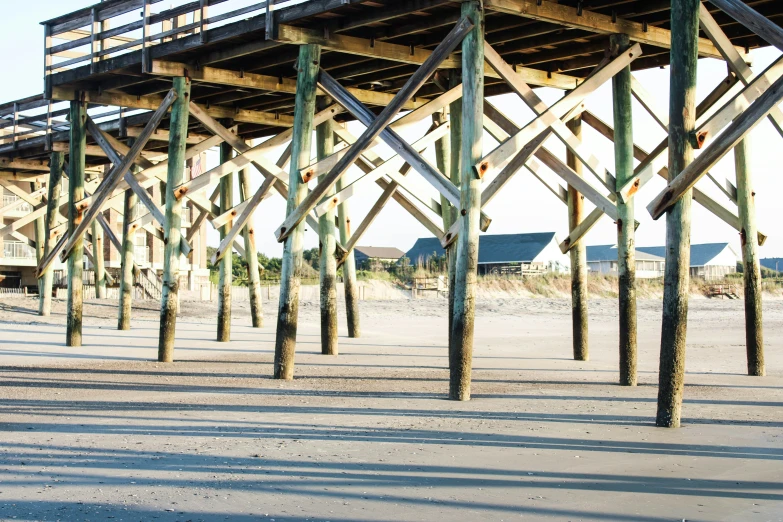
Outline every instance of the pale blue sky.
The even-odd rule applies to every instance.
[[[6,62],[6,81],[0,83],[0,103],[42,92],[43,32],[38,22],[93,4],[85,0],[35,0],[35,1],[8,11],[0,22],[0,46],[14,57]],[[485,210],[494,219],[488,233],[555,231],[562,240],[567,234],[566,208],[527,172],[521,170]],[[783,188],[779,171],[783,163],[783,139],[766,120],[751,133],[752,167],[756,182],[759,228],[771,237],[761,251],[762,257],[783,256],[783,240],[776,225],[780,222],[780,210],[773,197]],[[395,203],[391,201],[360,243],[375,246],[388,245],[407,250],[418,237],[428,235],[427,231]],[[664,180],[656,178],[647,185],[637,197],[637,219],[641,224],[637,232],[637,245],[664,244],[665,220],[653,221],[644,207],[665,185]],[[284,218],[284,201],[276,195],[263,203],[255,218],[260,250],[269,255],[279,255],[281,248],[272,235]],[[694,243],[729,241],[739,250],[738,233],[694,203],[692,238]],[[636,143],[649,151],[666,135],[639,105],[634,103],[634,133]],[[668,69],[654,69],[634,74],[657,98],[660,108],[667,109]],[[726,74],[725,63],[715,60],[701,60],[699,68],[699,97],[705,96]],[[607,83],[587,100],[587,107],[608,122],[612,122],[611,87]],[[613,152],[609,143],[586,126],[584,140],[611,171],[613,164]],[[496,100],[497,105],[519,124],[530,120],[532,113],[510,94]],[[610,219],[604,218],[587,237],[587,244],[606,244],[615,242],[616,229]],[[357,225],[380,194],[380,189],[368,191],[366,196],[353,198],[353,226]],[[765,49],[753,52],[755,70],[761,70],[779,55],[777,51]],[[733,155],[728,155],[712,172],[718,177],[733,177]],[[727,206],[731,203],[704,178],[698,186]],[[544,89],[537,91],[547,103],[552,103],[560,95],[559,91]],[[546,144],[560,155],[564,149],[555,138]],[[309,231],[306,246],[317,246],[317,237]],[[406,136],[412,140],[418,138],[425,128]],[[363,129],[357,124],[350,129],[357,135]],[[211,242],[217,242],[217,233],[210,233]],[[215,154],[209,160],[215,162]]]

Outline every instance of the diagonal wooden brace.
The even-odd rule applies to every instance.
[[[278,241],[283,241],[309,213],[343,175],[362,153],[381,133],[399,112],[407,101],[418,91],[453,50],[472,29],[474,25],[472,21],[463,17],[459,22],[430,55],[421,66],[408,80],[398,92],[392,101],[368,127],[348,153],[339,160],[337,164],[305,198],[297,208],[293,210],[279,228],[276,234]],[[323,82],[319,81],[320,87],[324,87]],[[323,69],[320,74],[324,76]]]
[[[243,153],[250,149],[250,146],[243,140],[218,122],[195,104],[191,102],[191,110],[190,114],[197,118],[207,129],[221,137],[224,141],[230,145],[239,153]],[[266,178],[271,177],[275,178],[274,187],[277,192],[285,198],[287,198],[288,190],[286,183],[275,177],[272,173],[268,172],[255,162],[251,162],[261,173]],[[317,221],[309,212],[306,217],[308,224],[316,231],[318,227]],[[338,241],[336,247],[340,250],[345,250]],[[236,241],[233,248],[240,250],[241,248]]]
[[[783,98],[783,77],[778,80],[744,112],[690,164],[674,179],[668,185],[647,207],[653,219],[657,219],[695,185],[698,180],[726,154],[736,146]]]
[[[701,28],[723,56],[732,72],[734,72],[741,82],[748,86],[755,76],[753,72],[726,35],[705,6],[701,3],[699,16]],[[768,116],[769,120],[779,133],[783,136],[783,113],[779,107],[775,107]],[[765,90],[770,86],[770,82],[763,81],[757,85],[759,89]]]
[[[367,230],[374,221],[389,200],[393,197],[397,190],[398,186],[395,182],[391,182],[387,187],[365,217],[351,237],[346,245],[346,252],[338,262],[338,266],[344,263],[350,253]]]
[[[485,42],[484,47],[485,59],[498,73],[501,77],[538,117],[547,113],[549,108],[532,89],[516,74],[511,66],[505,62],[497,51],[489,44]],[[560,118],[552,117],[547,121],[552,128],[554,133],[564,144],[597,178],[608,190],[613,191],[617,188],[610,185],[609,173],[596,156],[592,154],[586,145],[577,137],[573,133]]]
[[[346,201],[360,192],[371,183],[380,178],[386,175],[391,175],[396,171],[403,167],[405,163],[404,159],[398,155],[389,159],[367,174],[359,178],[339,192],[334,194],[318,204],[315,209],[316,216],[320,216],[334,209],[340,204]],[[420,152],[424,150],[432,144],[443,137],[449,130],[449,125],[441,125],[430,132],[413,144],[414,149]]]
[[[589,95],[642,54],[640,45],[636,44],[630,49],[619,56],[597,71],[579,86],[550,107],[509,139],[483,158],[479,163],[474,166],[476,173],[483,177],[494,171],[499,169],[527,144],[544,130],[562,118]]]
[[[460,190],[431,164],[416,151],[414,147],[405,141],[392,129],[386,128],[379,133],[380,137],[415,170],[452,204],[459,209],[460,203]],[[319,85],[336,101],[345,107],[348,112],[352,114],[363,124],[369,127],[377,120],[371,111],[362,104],[322,69],[319,79]],[[480,228],[484,232],[489,226],[491,219],[482,212]]]
[[[185,183],[175,188],[174,193],[178,199],[205,190],[216,183],[223,177],[251,165],[255,167],[266,177],[271,174],[279,178],[282,182],[287,183],[288,179],[288,174],[281,170],[281,167],[266,159],[264,154],[271,149],[291,139],[293,129],[287,129],[274,137],[253,147],[246,145],[246,151],[237,150],[237,155],[233,158]],[[314,124],[319,124],[344,111],[339,105],[334,104],[315,115]]]
[[[141,134],[136,141],[128,154],[121,163],[117,164],[105,178],[94,195],[94,203],[81,218],[60,254],[61,260],[66,260],[70,254],[79,238],[81,237],[100,211],[104,201],[110,197],[113,191],[136,160],[152,134],[177,98],[176,90],[171,89],[163,101],[160,107],[156,110]],[[37,273],[42,274],[48,267],[46,258],[38,268]]]
[[[165,217],[163,211],[155,204],[150,195],[140,184],[132,172],[129,170],[124,174],[123,179],[161,227],[165,225]],[[115,165],[119,164],[125,159],[110,143],[106,135],[95,123],[88,115],[86,124],[88,130],[99,146],[106,154],[108,159]],[[184,237],[182,237],[180,246],[182,254],[186,256],[192,251],[192,247]]]
[[[760,82],[769,81],[777,81],[783,74],[783,58],[779,58],[763,73],[757,77],[707,120],[697,127],[695,135],[700,136],[703,144],[738,117],[744,111],[763,93],[754,87]],[[625,201],[641,188],[655,174],[648,167],[660,157],[668,148],[668,136],[652,151],[646,161],[636,167],[634,176],[622,187],[617,191],[621,201]],[[708,108],[701,108],[706,112]]]
[[[415,110],[408,113],[392,123],[388,126],[400,133],[407,127],[416,123],[447,107],[452,103],[462,97],[462,85],[460,84]],[[330,171],[341,157],[348,153],[348,148],[336,152],[319,162],[312,164],[301,172],[302,179],[306,182]],[[347,131],[337,125],[334,130],[343,141],[349,142],[343,138]],[[362,153],[368,158],[375,153],[369,148]],[[382,140],[376,139],[371,145],[371,147],[378,145]],[[355,142],[355,138],[351,143]]]
[[[740,0],[710,0],[712,4],[716,6],[743,25],[762,38],[783,52],[783,30],[773,22],[750,7]]]

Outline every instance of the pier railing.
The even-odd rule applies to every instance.
[[[126,53],[142,50],[142,61],[146,62],[146,51],[155,45],[196,34],[200,35],[202,43],[206,43],[208,28],[232,23],[311,1],[307,0],[277,0],[254,2],[247,0],[191,0],[167,1],[164,9],[154,12],[155,6],[164,0],[108,0],[43,23],[45,30],[45,77],[67,69],[89,65],[91,72],[97,71],[100,61]]]

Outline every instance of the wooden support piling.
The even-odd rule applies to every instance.
[[[229,342],[231,333],[231,295],[233,279],[232,269],[233,265],[233,249],[229,247],[219,262],[218,301],[217,332],[217,342]],[[230,174],[220,179],[220,213],[224,214],[233,208],[234,175]],[[223,164],[232,158],[233,149],[231,145],[225,142],[220,145],[220,163]],[[220,229],[220,237],[222,241],[232,228],[232,221],[227,221]]]
[[[619,383],[624,386],[637,386],[637,324],[636,299],[635,234],[634,197],[624,202],[617,201],[617,227],[619,302]],[[632,81],[630,64],[616,74],[612,80],[614,124],[614,139],[616,188],[618,192],[634,174],[634,149],[632,119]],[[627,51],[631,44],[628,35],[612,35],[610,39],[611,50],[615,56]]]
[[[83,286],[83,261],[84,253],[83,236],[73,237],[74,232],[82,219],[82,213],[77,207],[76,203],[84,198],[86,147],[86,136],[87,104],[82,101],[72,101],[70,108],[69,181],[68,218],[68,226],[69,236],[73,242],[73,247],[67,259],[68,279],[68,285],[66,339],[66,346],[73,347],[82,346]]]
[[[45,215],[42,215],[36,219],[34,225],[34,235],[36,259],[37,264],[40,264],[45,255],[45,244],[46,240],[45,221]],[[42,190],[42,183],[39,181],[30,182],[30,188],[33,193]],[[38,291],[39,299],[41,298],[43,289],[43,283],[42,279],[38,279]]]
[[[263,315],[260,276],[256,242],[255,237],[255,228],[251,219],[243,229],[243,235],[245,251],[245,255],[248,266],[248,280],[250,304],[251,320],[253,328],[263,328]],[[252,197],[250,190],[250,183],[248,174],[246,169],[243,169],[238,172],[240,199],[243,202]]]
[[[666,249],[661,346],[659,366],[659,386],[656,425],[660,427],[680,427],[685,364],[690,258],[691,193],[689,189],[666,213]],[[669,126],[669,179],[674,180],[693,159],[693,150],[690,138],[695,127],[696,105],[696,78],[698,55],[699,10],[701,1],[697,0],[671,0],[671,32],[672,36],[670,82]]]
[[[356,268],[354,250],[350,249],[342,265],[345,297],[346,317],[347,321],[348,335],[351,338],[359,338],[361,334],[360,326],[359,307],[358,289],[356,277]],[[348,201],[344,201],[338,205],[337,209],[338,215],[338,225],[340,236],[340,240],[343,245],[347,245],[352,236],[352,231],[350,211],[350,205]],[[336,191],[339,192],[343,189],[343,180],[342,178],[336,182]]]
[[[459,220],[461,224],[457,245],[453,314],[449,359],[450,363],[450,399],[464,401],[470,399],[477,274],[479,227],[481,208],[481,180],[471,168],[482,159],[484,76],[484,15],[481,3],[476,0],[462,2],[462,16],[470,19],[475,25],[462,42],[462,71],[463,77],[461,167]]]
[[[320,274],[321,351],[323,355],[338,355],[337,312],[337,264],[335,256],[335,211],[331,210],[319,216]],[[318,161],[322,160],[334,153],[334,139],[333,120],[329,119],[316,127],[316,145]],[[328,106],[327,100],[319,99],[318,109],[322,110]],[[334,194],[334,188],[326,193],[327,197]],[[323,180],[324,175],[319,177],[319,181]]]
[[[449,105],[450,121],[450,160],[449,164],[450,170],[449,176],[454,186],[460,186],[461,179],[462,131],[462,99],[458,98]],[[456,263],[457,245],[453,242],[447,247],[448,263],[448,284],[449,290],[448,301],[448,337],[450,347],[453,328],[454,298],[454,292],[456,277]],[[462,70],[449,70],[449,88],[453,89],[462,84]],[[443,229],[448,231],[453,227],[454,223],[458,218],[456,206],[450,205],[451,215],[451,227]]]
[[[104,233],[97,219],[92,224],[92,246],[95,289],[95,295],[97,299],[106,299],[106,288],[107,282],[105,266],[104,251]]]
[[[589,361],[588,324],[588,282],[586,246],[584,241],[580,240],[569,250],[571,268],[572,324],[573,360],[582,361]],[[573,231],[581,224],[584,218],[584,198],[573,185],[568,185],[568,210],[569,230]],[[575,171],[579,176],[583,175],[582,163],[578,159],[568,148],[566,154],[567,165]],[[568,121],[567,126],[576,137],[581,139],[582,129],[582,121],[581,116]]]
[[[47,206],[45,226],[45,241],[44,258],[48,257],[54,248],[59,238],[51,234],[51,230],[57,225],[57,219],[59,212],[59,204],[64,161],[64,154],[60,152],[52,152],[50,157],[49,176],[47,191]],[[42,273],[40,281],[39,315],[48,317],[51,313],[53,282],[53,272],[51,266]]]
[[[757,232],[755,210],[755,195],[749,162],[750,150],[747,137],[734,148],[737,189],[737,201],[741,228],[740,235],[743,264],[746,342],[748,376],[765,376],[765,371],[762,318],[762,295],[760,265],[758,251]]]
[[[296,95],[288,194],[286,212],[288,217],[302,203],[308,192],[306,184],[301,182],[300,169],[309,166],[316,97],[316,89],[321,51],[318,45],[309,44],[300,46],[299,51]],[[284,242],[275,350],[274,378],[293,380],[300,287],[300,272],[303,261],[303,248],[304,224],[303,220],[299,220],[293,231],[288,234]]]
[[[181,219],[182,203],[174,196],[174,189],[182,183],[184,178],[185,156],[187,137],[191,83],[189,79],[184,77],[175,77],[172,84],[178,96],[171,109],[165,206],[164,263],[158,357],[159,362],[173,362],[176,321],[179,303],[179,263],[181,251]]]
[[[451,179],[454,184],[458,185],[460,181],[454,182],[452,165],[454,154],[452,148],[452,137],[451,133],[455,127],[451,126],[449,135],[442,138],[435,143],[435,149],[436,163],[440,172]],[[453,306],[453,279],[455,264],[452,258],[455,253],[455,249],[450,244],[446,252],[449,283],[449,305],[448,309],[449,319],[449,327],[448,334],[450,339],[451,333]],[[443,230],[448,231],[453,224],[456,217],[454,208],[446,196],[442,194],[440,195],[441,213],[444,227]],[[432,118],[434,124],[438,126],[445,125],[448,121],[446,110],[433,113]],[[455,105],[461,105],[461,101]]]
[[[118,330],[130,330],[134,281],[134,273],[135,245],[136,230],[132,223],[138,219],[138,198],[131,188],[125,191],[124,197],[121,262],[119,315],[118,320]]]

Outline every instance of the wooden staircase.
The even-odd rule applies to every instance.
[[[708,297],[711,298],[715,298],[720,297],[721,299],[725,298],[732,299],[741,299],[737,292],[735,285],[720,284],[710,285]]]
[[[145,299],[160,300],[162,296],[162,281],[155,272],[154,270],[147,268],[140,270],[136,279],[136,286],[142,289]]]

